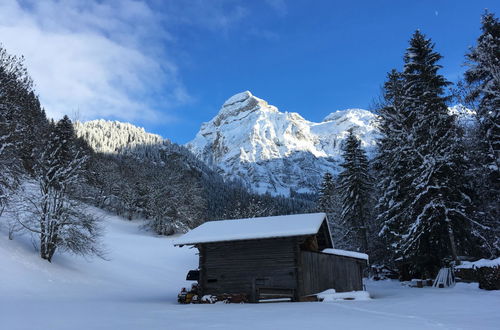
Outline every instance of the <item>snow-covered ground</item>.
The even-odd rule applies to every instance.
[[[459,284],[451,289],[417,288],[404,287],[396,281],[367,282],[367,288],[373,299],[365,301],[337,301],[326,303],[227,304],[204,305],[178,305],[175,297],[181,287],[189,285],[184,279],[187,271],[197,266],[196,250],[185,247],[179,248],[173,247],[171,238],[157,237],[139,230],[137,222],[129,222],[118,217],[108,215],[105,220],[106,228],[105,243],[107,247],[109,261],[57,254],[51,265],[37,256],[30,241],[19,237],[10,242],[4,229],[0,230],[0,329],[172,329],[323,329],[327,328],[346,329],[498,329],[500,322],[500,292],[489,292],[477,289],[477,284]]]

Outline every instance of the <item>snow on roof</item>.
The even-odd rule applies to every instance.
[[[315,234],[319,231],[320,227],[326,216],[326,213],[312,213],[310,214],[301,214],[243,219],[231,220],[209,221],[190,231],[174,241],[174,245],[188,245],[202,243],[254,239],[298,236]]]
[[[358,259],[362,259],[368,261],[369,258],[367,254],[358,252],[344,250],[327,248],[329,249],[323,249],[322,253],[324,253],[342,256],[350,257]]]

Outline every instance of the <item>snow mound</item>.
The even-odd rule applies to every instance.
[[[331,302],[343,300],[360,300],[362,301],[371,300],[369,292],[365,291],[360,291],[342,292],[338,293],[333,289],[329,289],[315,295],[323,302]]]
[[[500,256],[499,258],[493,259],[492,260],[488,259],[482,259],[472,262],[465,261],[460,265],[454,268],[461,269],[479,268],[484,267],[500,267]]]

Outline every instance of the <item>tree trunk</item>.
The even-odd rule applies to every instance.
[[[364,217],[365,216],[362,207],[364,206],[360,205],[359,220],[360,225],[358,230],[361,247],[363,253],[368,253],[368,236],[366,224]]]
[[[458,259],[455,241],[453,230],[448,219],[448,234],[450,242],[451,251],[452,257],[456,264],[457,265],[461,264],[460,263],[460,260]]]
[[[359,230],[360,234],[362,252],[364,253],[368,253],[368,244],[367,231],[366,226],[363,225]]]
[[[52,258],[55,253],[57,246],[52,242],[53,238],[50,238],[43,234],[41,235],[40,254],[41,258],[46,260],[50,263]]]
[[[40,257],[50,262],[51,262],[51,256],[49,255],[49,251],[47,238],[46,234],[42,233],[41,235],[40,233]]]

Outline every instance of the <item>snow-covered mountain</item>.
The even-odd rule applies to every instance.
[[[315,193],[325,172],[338,172],[341,159],[341,145],[351,127],[361,140],[362,144],[369,154],[374,150],[378,133],[375,114],[361,109],[351,109],[339,111],[330,114],[320,123],[308,121],[297,113],[281,112],[275,107],[245,91],[231,97],[225,102],[217,115],[207,123],[203,123],[200,130],[194,139],[186,145],[195,155],[214,168],[226,178],[240,180],[249,188],[259,193],[270,193],[276,195],[289,195],[291,190],[303,193]]]

